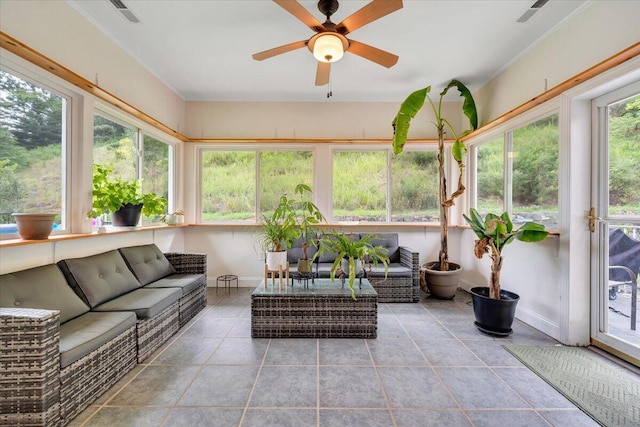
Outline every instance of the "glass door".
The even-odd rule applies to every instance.
[[[628,86],[602,96],[593,101],[594,135],[594,172],[593,189],[594,207],[590,214],[590,226],[592,233],[592,321],[591,334],[593,344],[606,350],[640,367],[640,324],[638,320],[639,295],[637,289],[638,275],[640,271],[640,81]]]

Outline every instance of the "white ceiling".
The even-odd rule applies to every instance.
[[[314,82],[317,63],[310,51],[304,47],[260,62],[252,59],[254,53],[292,42],[310,38],[314,32],[275,3],[267,0],[122,0],[141,22],[136,24],[130,22],[107,0],[67,0],[72,6],[185,100],[230,101],[320,101],[326,98],[327,86],[315,87]],[[332,66],[331,77],[332,101],[401,101],[412,91],[430,84],[437,90],[453,78],[458,78],[475,91],[499,72],[558,28],[592,0],[551,0],[526,23],[515,22],[536,0],[405,0],[402,9],[356,30],[347,37],[399,55],[398,64],[388,69],[350,53]],[[336,24],[365,5],[369,1],[343,0],[332,19]],[[318,10],[316,1],[302,0],[301,4],[321,22],[326,19]]]

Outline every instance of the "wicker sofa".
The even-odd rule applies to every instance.
[[[376,267],[369,265],[365,271],[366,277],[377,292],[379,302],[419,302],[419,277],[420,273],[419,254],[408,247],[399,245],[397,233],[386,233],[384,234],[376,234],[376,238],[370,242],[375,246],[382,246],[387,248],[390,261],[386,278],[384,266],[380,264]],[[316,270],[318,278],[330,278],[330,271],[337,254],[323,252],[317,259]],[[351,234],[350,238],[359,239],[361,234]]]
[[[136,365],[144,360],[200,310],[206,306],[206,255],[180,253],[162,254],[154,244],[111,251],[87,257],[64,260],[58,263],[7,274],[0,276],[0,425],[33,426],[59,426],[67,423]]]

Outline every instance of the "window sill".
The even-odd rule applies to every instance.
[[[103,233],[97,233],[97,232],[82,234],[52,234],[48,239],[38,240],[8,239],[4,240],[0,240],[0,248],[47,243],[62,241],[91,238],[116,235],[120,234],[169,229],[186,227],[189,225],[183,224],[179,224],[177,225],[164,225],[150,226],[121,230],[108,230]]]

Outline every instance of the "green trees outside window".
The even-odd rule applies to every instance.
[[[66,152],[66,131],[68,112],[68,102],[66,98],[42,86],[5,71],[0,71],[0,223],[7,224],[14,223],[11,212],[45,212],[58,214],[55,221],[57,230],[67,228],[64,222],[66,206],[62,203],[66,199],[64,183],[66,174],[63,157]]]

